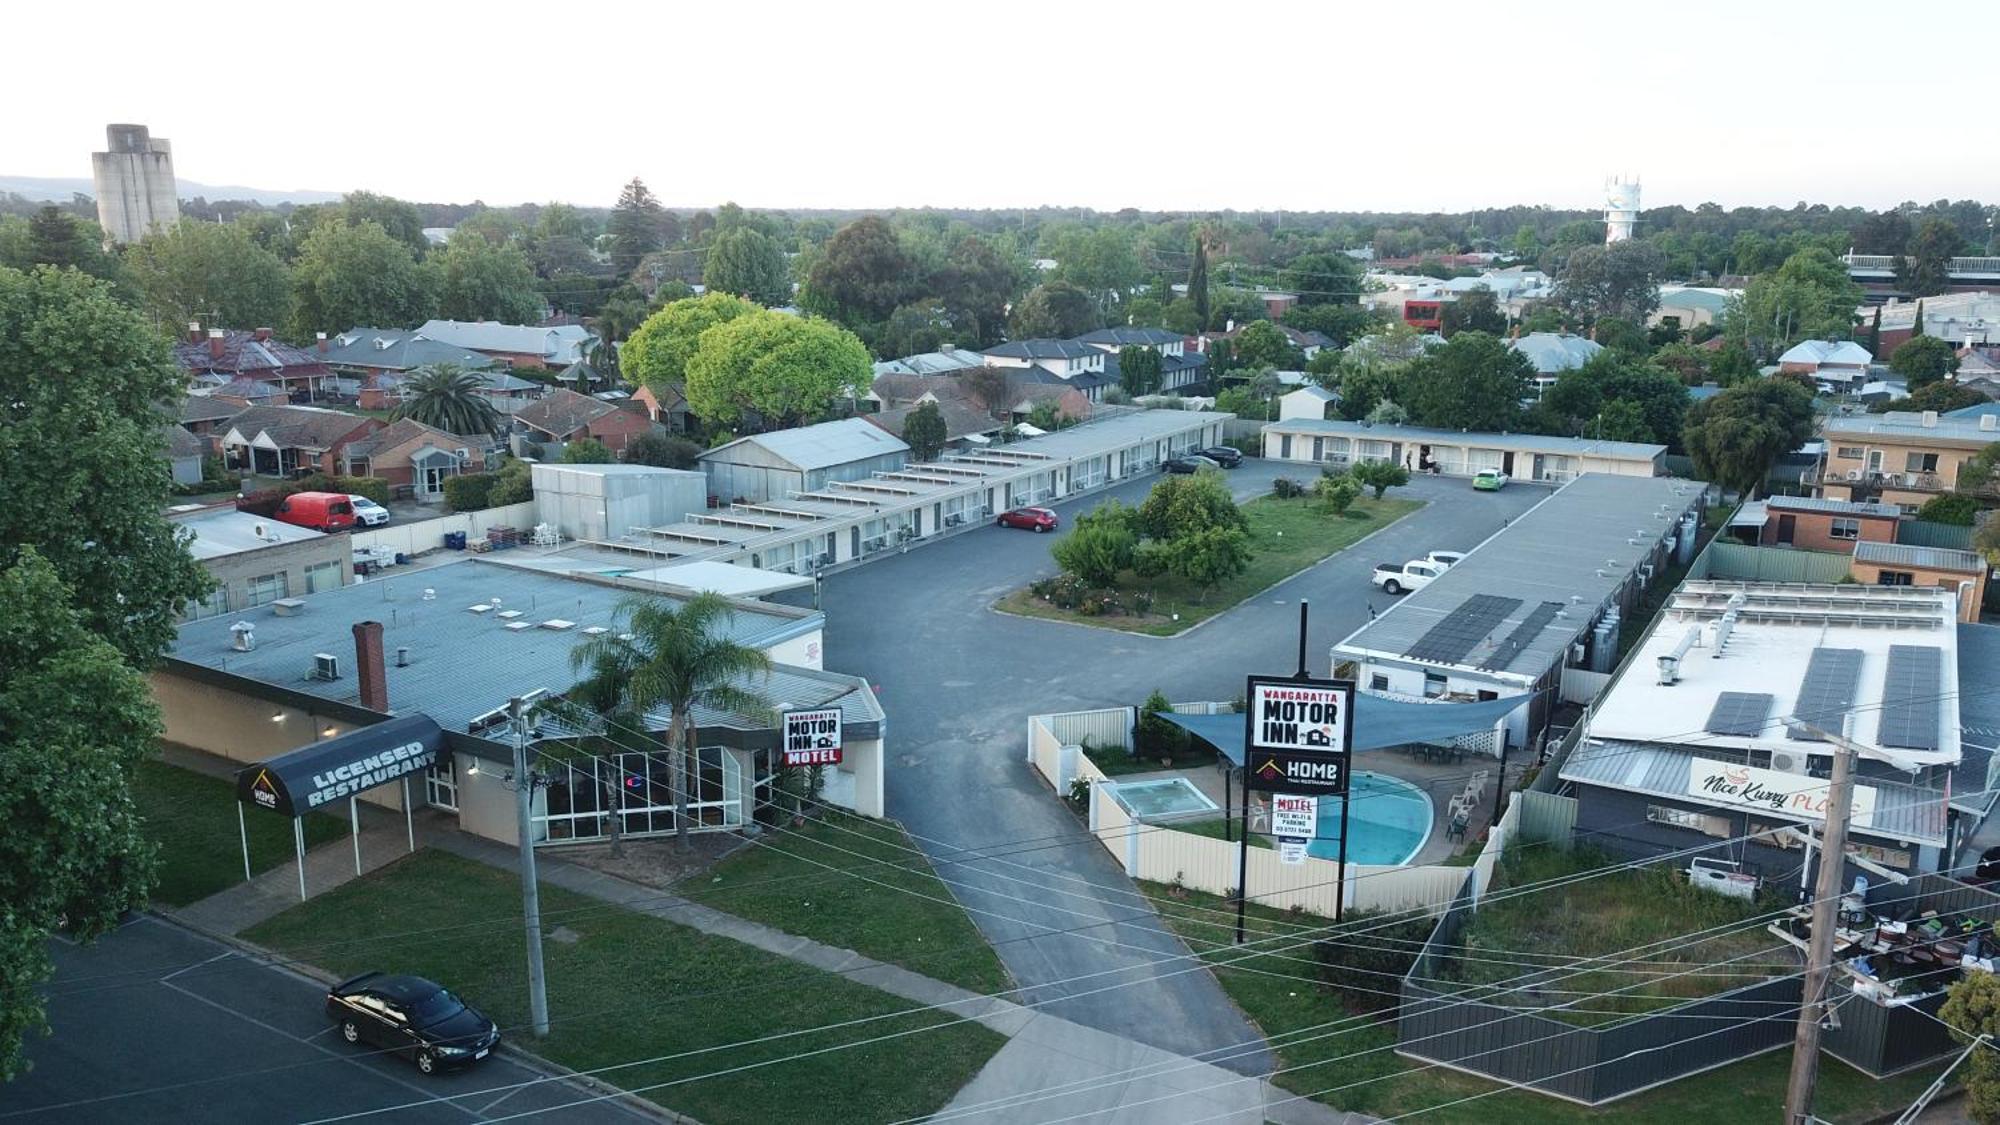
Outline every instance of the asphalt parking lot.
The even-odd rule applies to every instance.
[[[358,1120],[390,1122],[468,1122],[557,1107],[592,1095],[567,1081],[552,1080],[503,1054],[461,1071],[423,1077],[406,1059],[376,1056],[341,1041],[323,1014],[324,988],[300,975],[254,963],[230,947],[151,916],[141,916],[90,946],[53,942],[58,974],[47,988],[52,1036],[30,1038],[26,1053],[34,1069],[0,1088],[0,1122],[297,1122],[379,1111]],[[650,1120],[614,1101],[546,1114],[562,1122],[632,1122]]]
[[[1129,894],[1090,888],[1126,886],[1124,874],[1023,762],[1028,714],[1141,703],[1156,686],[1174,700],[1229,700],[1242,692],[1246,673],[1290,673],[1296,665],[1298,599],[1311,599],[1308,656],[1314,671],[1325,675],[1329,647],[1391,601],[1368,582],[1375,563],[1421,556],[1428,549],[1469,549],[1548,494],[1548,488],[1516,483],[1497,493],[1475,493],[1464,479],[1422,478],[1391,494],[1426,500],[1425,507],[1359,544],[1176,638],[1158,638],[994,613],[990,603],[1014,588],[1056,570],[1048,551],[1057,536],[988,527],[832,576],[826,580],[827,666],[868,677],[884,700],[889,729],[888,810],[918,836],[934,860],[957,860],[946,876],[1027,994],[1067,1018],[1184,1054],[1257,1040],[1207,973],[1174,973],[1187,965],[1161,961],[1184,950]],[[1240,500],[1263,494],[1276,476],[1313,477],[1313,466],[1248,459],[1228,477]],[[1113,496],[1135,505],[1159,478],[1156,473],[1055,508],[1066,521]],[[1006,862],[963,862],[968,848],[1004,853]],[[1252,1072],[1269,1059],[1248,1054],[1231,1067]],[[1150,985],[1104,991],[1105,986],[1150,979]]]

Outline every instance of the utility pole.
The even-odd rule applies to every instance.
[[[1810,1122],[1820,1043],[1823,1005],[1832,967],[1832,956],[1845,855],[1845,841],[1851,808],[1852,776],[1859,747],[1849,740],[1794,722],[1795,726],[1825,738],[1833,748],[1832,775],[1820,850],[1820,866],[1812,909],[1810,938],[1802,1001],[1795,1032],[1795,1044],[1786,1097],[1785,1123],[1797,1125]]]
[[[540,922],[538,883],[532,827],[532,803],[535,784],[529,767],[527,710],[530,702],[543,692],[539,690],[510,699],[508,709],[513,731],[514,788],[516,799],[519,864],[522,887],[532,1029],[537,1037],[544,1037],[550,1032]]]

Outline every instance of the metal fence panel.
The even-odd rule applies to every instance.
[[[1962,550],[1973,550],[1975,528],[1968,526],[1953,525],[1920,520],[1905,520],[1898,524],[1896,530],[1896,542],[1900,544]]]
[[[1513,799],[1520,804],[1519,838],[1526,843],[1569,840],[1573,833],[1577,817],[1578,803],[1574,798],[1529,790],[1515,794]]]
[[[1707,547],[1708,562],[1705,577],[1723,580],[1822,583],[1836,583],[1851,576],[1851,557],[1842,554],[1771,547],[1757,547],[1716,539]]]

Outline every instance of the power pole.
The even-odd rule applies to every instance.
[[[532,1029],[537,1037],[547,1036],[549,1024],[540,922],[538,883],[535,850],[532,835],[532,802],[535,785],[529,765],[527,709],[532,699],[542,693],[537,691],[510,699],[508,707],[513,733],[514,787],[516,799],[519,864],[522,887]]]
[[[1844,863],[1845,843],[1851,807],[1852,777],[1858,746],[1845,738],[1822,734],[1833,747],[1832,777],[1820,851],[1820,868],[1816,884],[1802,1002],[1795,1031],[1795,1047],[1789,1076],[1784,1120],[1789,1125],[1801,1125],[1810,1122],[1820,1043],[1823,1006],[1832,964],[1832,955]]]

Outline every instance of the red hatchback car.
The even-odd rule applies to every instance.
[[[1058,524],[1058,517],[1052,510],[1036,507],[1021,507],[1002,513],[997,520],[998,526],[1028,529],[1038,533],[1043,533],[1054,529]]]

